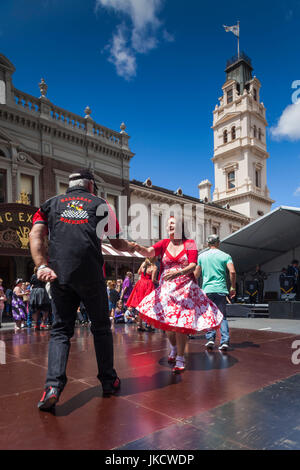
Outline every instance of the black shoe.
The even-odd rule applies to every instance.
[[[146,331],[150,332],[154,332],[156,330],[150,326],[148,326],[147,328],[146,326]]]
[[[42,397],[38,404],[38,408],[42,411],[51,411],[55,406],[59,399],[60,393],[61,393],[59,388],[50,386],[45,389]]]
[[[110,396],[115,394],[120,390],[121,384],[119,377],[116,377],[112,383],[104,384],[102,385],[103,391],[103,397],[110,397]]]

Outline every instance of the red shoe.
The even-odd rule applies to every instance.
[[[175,363],[176,363],[176,356],[169,355],[168,358],[168,363],[172,364]]]
[[[185,366],[179,366],[175,365],[172,370],[173,373],[178,374],[179,374],[185,371]]]

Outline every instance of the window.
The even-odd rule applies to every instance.
[[[230,189],[234,189],[235,187],[235,171],[231,171],[227,173],[227,188]]]
[[[231,136],[232,140],[235,140],[236,138],[236,128],[234,125],[231,130]]]
[[[59,194],[65,194],[67,189],[68,189],[69,185],[67,183],[59,182]]]
[[[34,205],[34,177],[30,175],[22,174],[20,176],[20,193],[25,193],[27,194],[30,205]]]
[[[232,88],[228,90],[227,93],[227,104],[231,103],[233,100],[233,90]]]
[[[256,187],[260,188],[261,186],[261,171],[257,169],[255,171],[255,183]]]
[[[262,136],[262,132],[260,128],[259,127],[258,136],[259,140],[261,140]]]
[[[218,227],[214,226],[212,226],[212,233],[216,235],[218,235]]]
[[[256,125],[254,125],[253,130],[254,138],[257,138],[257,129]]]
[[[257,92],[256,88],[253,88],[253,97],[256,102],[257,100]]]
[[[0,170],[0,203],[8,202],[6,200],[6,171],[4,170]]]
[[[154,240],[158,240],[162,238],[162,218],[161,214],[155,214],[153,215],[152,228],[152,237]]]
[[[224,130],[223,135],[223,143],[227,143],[228,141],[228,135],[227,130]]]
[[[106,199],[109,204],[112,208],[117,215],[118,203],[118,197],[116,196],[107,194],[107,198]]]

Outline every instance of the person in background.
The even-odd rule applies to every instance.
[[[11,288],[7,288],[5,294],[6,298],[5,307],[5,311],[7,316],[10,317],[12,316],[12,297],[13,291]]]
[[[117,279],[116,286],[116,288],[115,288],[119,295],[119,299],[120,298],[122,291],[122,286],[123,282],[122,279]]]
[[[133,276],[132,272],[127,272],[124,280],[122,286],[122,291],[120,297],[120,301],[121,299],[124,303],[126,305],[131,293],[133,288],[133,284],[132,282]]]
[[[133,307],[128,307],[124,314],[124,319],[125,323],[136,323],[137,320],[136,317]]]
[[[116,307],[111,311],[111,317],[113,321],[115,324],[120,323],[124,323],[124,307],[122,299],[121,301],[120,299],[117,303]]]
[[[0,328],[2,328],[2,317],[5,306],[6,298],[3,287],[3,280],[4,279],[0,278]]]
[[[26,307],[24,302],[23,299],[24,296],[27,296],[27,293],[23,290],[22,286],[23,284],[23,280],[19,278],[16,281],[12,296],[12,314],[15,321],[15,331],[20,330],[22,326],[22,324],[26,319]]]
[[[112,309],[115,309],[116,307],[117,301],[118,301],[120,296],[116,289],[115,290],[116,285],[115,281],[107,281],[108,290],[107,288],[108,295],[109,309],[109,313],[111,313]]]
[[[89,321],[86,309],[83,302],[80,302],[80,304],[77,311],[77,314],[80,325],[84,326],[88,326],[89,322]]]
[[[228,350],[230,337],[228,322],[226,318],[226,297],[229,294],[229,299],[233,298],[236,294],[235,285],[236,287],[236,274],[233,262],[231,256],[219,249],[220,243],[219,237],[214,234],[209,236],[207,241],[210,249],[202,253],[198,256],[198,265],[194,274],[198,279],[202,271],[203,282],[202,289],[209,299],[216,305],[223,315],[220,329],[221,335],[221,343],[218,350],[224,351]],[[205,346],[209,349],[213,349],[215,344],[216,332],[214,329],[206,333],[207,342]],[[231,285],[229,293],[227,286],[227,269],[229,272]]]
[[[297,259],[293,259],[291,265],[289,265],[287,271],[287,275],[290,276],[294,277],[294,284],[293,293],[296,293],[295,300],[299,300],[300,296],[300,289],[299,282],[300,284],[299,267],[299,262]]]
[[[256,265],[255,273],[254,271],[252,274],[252,278],[257,282],[258,290],[258,299],[257,297],[258,303],[262,303],[264,298],[264,282],[267,278],[267,276],[265,272],[261,270],[260,265]]]
[[[45,287],[45,283],[37,278],[37,269],[35,266],[34,271],[30,281],[31,287],[29,305],[29,309],[32,314],[32,316],[34,323],[34,328],[36,331],[42,329],[47,329],[49,328],[46,322],[50,309],[50,300]],[[41,324],[40,321],[40,316],[41,318]]]
[[[134,287],[126,303],[126,306],[136,308],[146,296],[150,294],[155,288],[154,282],[156,281],[157,273],[156,258],[146,258],[144,262],[141,265],[138,271],[140,278]],[[138,324],[138,331],[146,331],[143,327],[142,319],[139,317]],[[150,325],[145,328],[149,331],[153,331]]]

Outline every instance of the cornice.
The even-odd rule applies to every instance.
[[[86,149],[87,147],[91,150],[98,153],[107,154],[119,159],[129,161],[135,154],[128,149],[101,141],[95,137],[88,135],[79,129],[74,130],[60,126],[56,123],[39,116],[34,116],[24,111],[6,106],[0,105],[0,121],[6,122],[17,127],[37,132],[43,132],[54,138],[61,140],[72,145],[76,145],[82,148]]]

